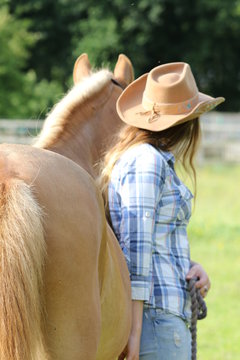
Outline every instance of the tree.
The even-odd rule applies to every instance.
[[[36,41],[36,35],[32,33],[28,30],[30,24],[28,20],[19,20],[9,13],[7,5],[0,7],[0,46],[1,50],[0,57],[0,117],[11,118],[21,118],[39,116],[46,111],[47,107],[52,105],[56,100],[56,96],[61,92],[61,87],[55,82],[48,82],[44,79],[37,83],[37,78],[35,72],[29,69],[25,69],[26,63],[29,56],[29,49],[33,46]]]
[[[38,79],[46,79],[50,81],[54,79],[67,89],[69,77],[72,71],[74,58],[73,57],[73,47],[72,40],[75,30],[80,35],[76,26],[81,20],[85,18],[88,6],[88,0],[36,0],[32,1],[26,0],[9,0],[11,13],[15,15],[19,19],[31,19],[31,23],[29,29],[33,34],[37,34],[37,40],[31,50],[31,56],[28,58],[27,67],[35,70]]]
[[[33,1],[25,0],[5,0],[9,5],[12,18],[24,24],[23,29],[32,36],[31,45],[21,38],[19,42],[27,55],[17,54],[20,59],[21,66],[16,68],[21,72],[26,69],[25,77],[31,77],[28,84],[35,84],[33,88],[38,87],[39,102],[50,104],[53,100],[53,91],[57,96],[58,89],[67,89],[72,82],[71,78],[72,68],[76,57],[83,52],[87,52],[92,63],[98,67],[108,64],[112,68],[116,61],[118,53],[122,52],[129,56],[132,61],[137,76],[149,71],[153,67],[166,62],[182,61],[189,62],[199,85],[200,91],[208,93],[213,96],[225,96],[227,101],[220,106],[219,110],[240,111],[240,87],[239,83],[240,73],[239,63],[240,51],[240,0],[114,0],[37,0]],[[11,36],[17,38],[18,34],[13,31]],[[29,88],[25,84],[25,92]],[[9,56],[5,55],[6,63]]]

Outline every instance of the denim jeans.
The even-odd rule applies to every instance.
[[[143,315],[143,321],[140,350],[140,360],[191,360],[191,336],[190,331],[185,321],[179,317],[166,312],[164,310],[148,308],[144,308]]]

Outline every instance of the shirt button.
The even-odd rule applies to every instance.
[[[151,214],[149,213],[151,212],[147,211],[145,213],[145,217],[148,218],[149,218]]]

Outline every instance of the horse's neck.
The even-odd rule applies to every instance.
[[[80,126],[66,129],[61,132],[61,136],[54,137],[45,139],[38,142],[35,146],[58,153],[70,159],[75,162],[87,171],[90,175],[95,176],[94,171],[94,163],[97,161],[99,152],[97,145],[98,143],[95,139],[94,132],[92,127],[94,127],[95,119],[88,118],[87,121],[83,121]],[[70,120],[73,124],[75,119],[74,119],[72,115]]]
[[[100,79],[99,84],[95,92],[90,94],[88,98],[83,94],[81,103],[78,99],[78,88],[73,89],[54,109],[47,119],[39,138],[34,146],[56,152],[69,158],[81,166],[90,174],[94,177],[94,166],[101,158],[102,152],[109,139],[119,126],[120,121],[117,115],[115,107],[116,102],[121,92],[119,88],[113,85],[110,80],[112,74],[108,74],[103,73],[104,77],[100,74]]]

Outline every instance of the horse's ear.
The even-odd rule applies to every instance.
[[[78,58],[75,63],[73,71],[73,78],[74,84],[75,84],[81,81],[84,77],[88,77],[91,73],[91,65],[89,61],[88,56],[85,52],[78,57]]]
[[[134,72],[132,64],[128,57],[123,54],[120,54],[114,70],[114,76],[116,79],[124,88],[130,84],[134,79]]]

